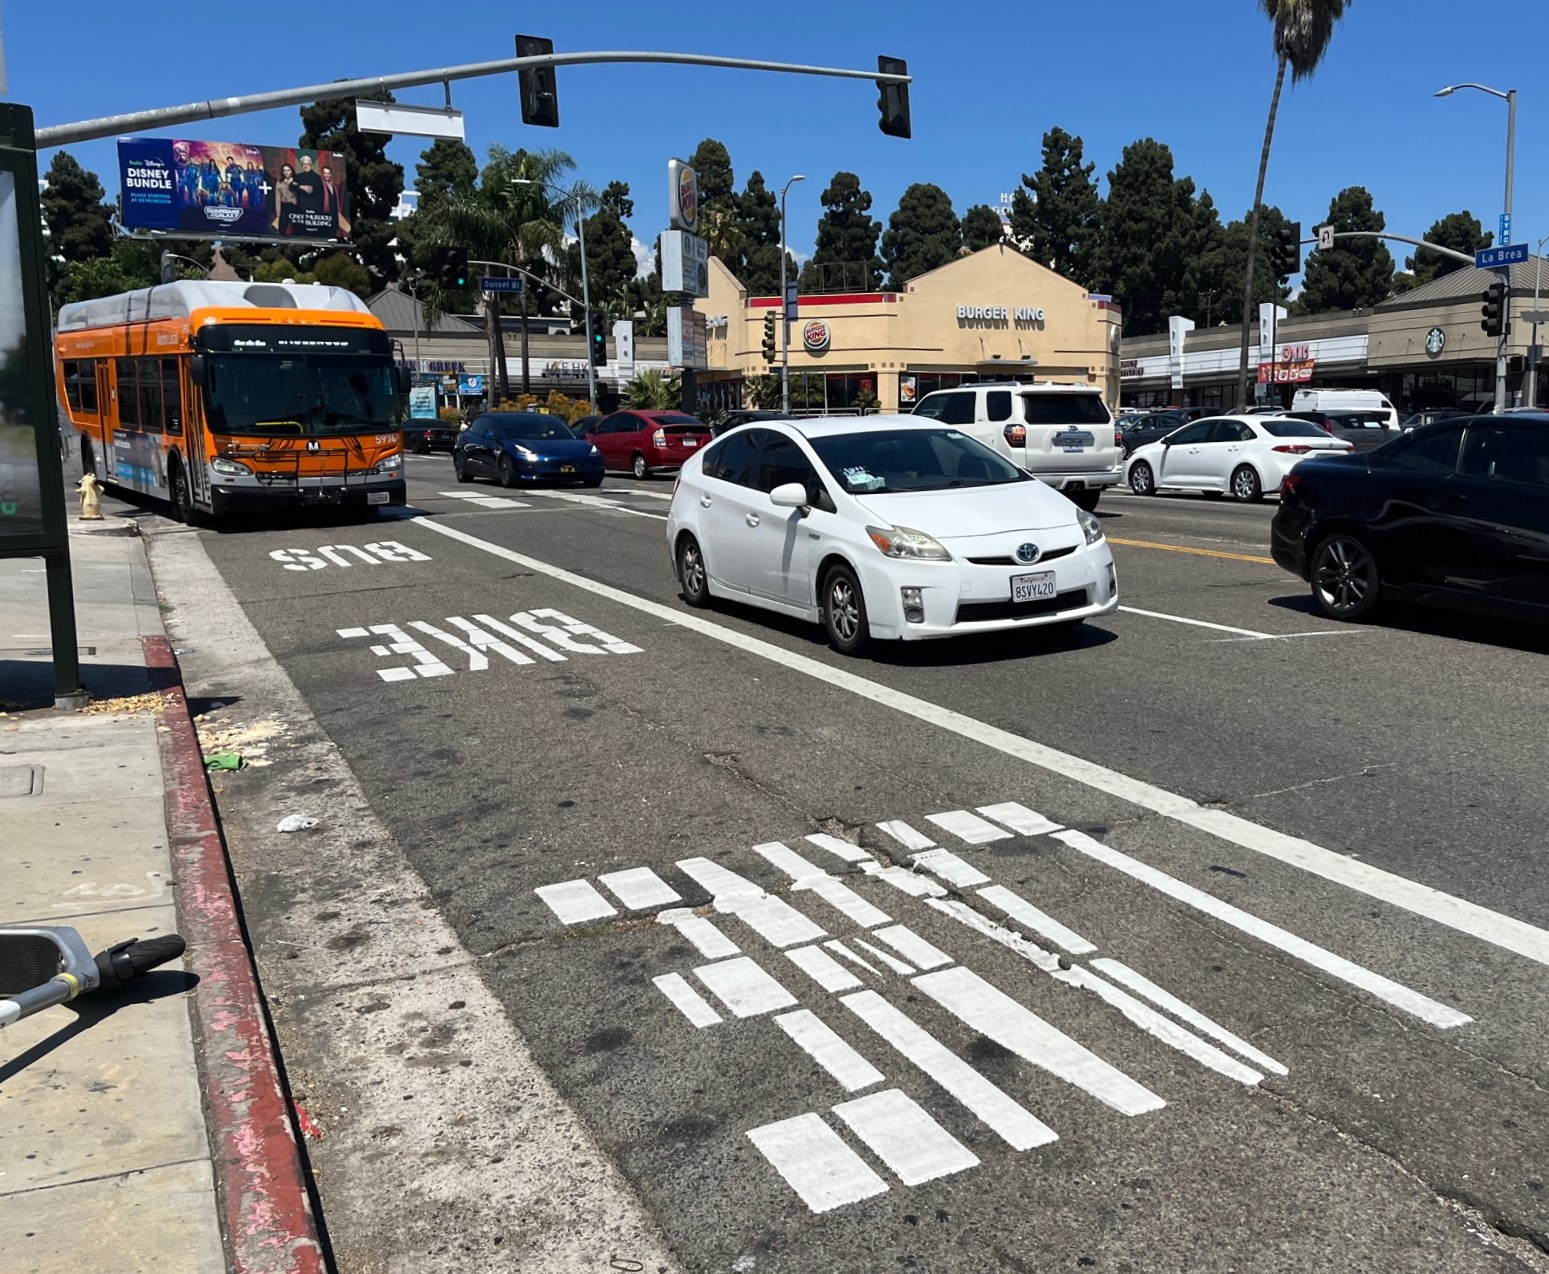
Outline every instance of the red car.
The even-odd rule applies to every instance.
[[[601,453],[606,469],[629,471],[637,478],[644,478],[653,472],[676,472],[686,460],[711,441],[711,427],[694,417],[671,410],[630,409],[614,413],[597,424],[591,440]]]

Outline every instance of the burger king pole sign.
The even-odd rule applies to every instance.
[[[671,228],[682,230],[691,234],[697,232],[700,210],[697,177],[692,167],[683,160],[673,159],[668,162],[669,186],[669,215]]]

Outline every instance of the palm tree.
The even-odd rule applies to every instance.
[[[1259,0],[1260,7],[1273,24],[1273,44],[1277,59],[1277,74],[1267,121],[1249,227],[1246,269],[1243,294],[1238,393],[1238,401],[1242,406],[1248,403],[1248,346],[1258,228],[1273,133],[1287,66],[1292,70],[1293,84],[1311,76],[1325,55],[1335,24],[1343,17],[1350,0]]]
[[[679,378],[654,369],[647,369],[637,374],[625,387],[623,396],[626,404],[631,408],[662,409],[678,407],[682,400],[682,391]]]

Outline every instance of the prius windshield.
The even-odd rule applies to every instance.
[[[271,433],[313,435],[346,434],[399,428],[400,412],[391,359],[387,355],[363,353],[284,354],[276,353],[238,353],[209,356],[205,394],[205,414],[208,427],[215,433]]]
[[[807,439],[812,448],[843,489],[852,494],[878,494],[978,487],[1032,480],[1030,476],[966,434],[950,428],[930,429],[872,430]]]

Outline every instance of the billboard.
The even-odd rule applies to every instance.
[[[350,220],[344,155],[332,151],[177,139],[121,138],[118,143],[123,225],[127,228],[227,237],[270,236],[308,240],[341,240],[349,238]]]

